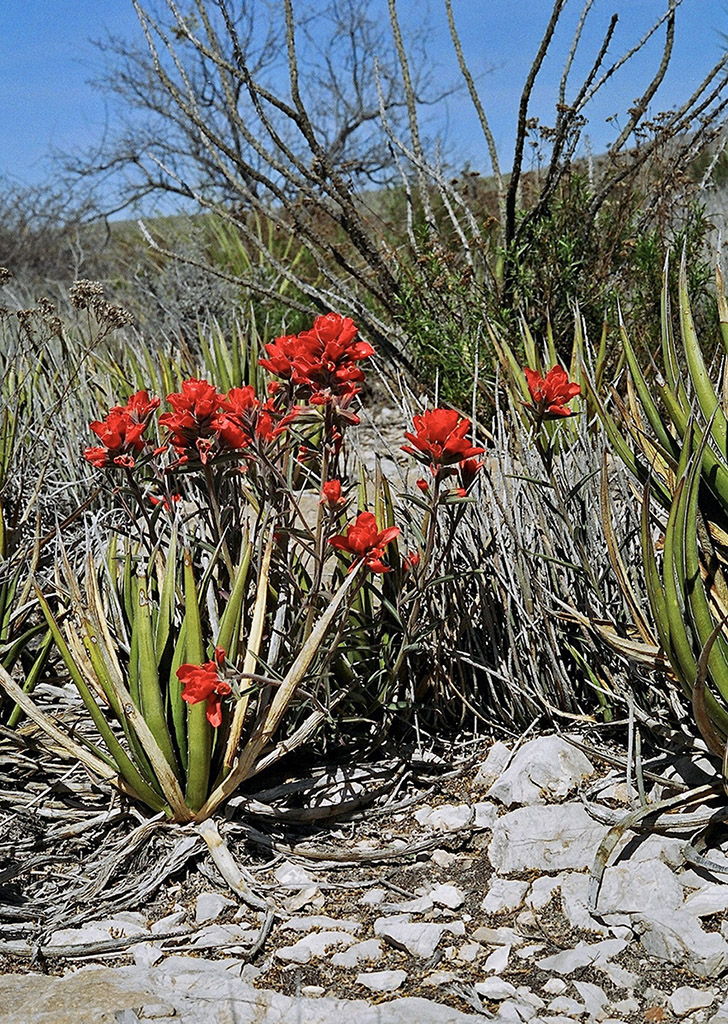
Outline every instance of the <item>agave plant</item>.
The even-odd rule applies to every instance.
[[[666,671],[678,682],[691,702],[697,726],[710,750],[722,758],[724,780],[728,776],[728,519],[728,379],[719,364],[728,352],[728,308],[719,267],[717,279],[721,335],[714,357],[717,372],[711,375],[693,320],[688,293],[684,256],[679,275],[679,348],[674,334],[666,267],[662,295],[662,377],[652,366],[649,378],[640,366],[623,321],[619,326],[628,372],[625,400],[613,393],[616,412],[608,412],[586,374],[584,382],[590,401],[600,414],[612,449],[639,483],[642,501],[641,534],[644,580],[654,628],[645,616],[619,556],[609,512],[606,458],[602,492],[604,520],[613,563],[642,639],[641,660]],[[621,652],[634,655],[639,648],[623,643]]]

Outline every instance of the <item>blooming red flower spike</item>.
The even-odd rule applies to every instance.
[[[338,535],[329,539],[329,543],[334,547],[352,555],[358,560],[363,559],[367,568],[376,573],[382,573],[390,570],[382,561],[382,555],[387,544],[400,534],[400,528],[395,526],[379,531],[376,517],[370,512],[361,512],[354,523],[350,524],[345,535]],[[355,562],[350,569],[354,568]]]
[[[455,409],[437,408],[414,417],[415,433],[406,432],[405,437],[412,444],[402,446],[402,450],[412,455],[421,462],[429,464],[434,474],[442,468],[471,459],[485,451],[484,447],[475,447],[465,438],[471,427],[470,420],[461,416]]]
[[[101,442],[101,446],[87,448],[84,452],[84,458],[98,468],[117,466],[132,469],[135,463],[134,456],[143,450],[146,444],[143,438],[144,432],[154,411],[160,404],[159,398],[150,398],[145,389],[132,395],[125,406],[116,406],[111,409],[104,420],[90,422],[90,428],[97,436]]]
[[[526,367],[524,371],[529,391],[533,404],[527,403],[526,407],[533,410],[536,414],[542,417],[564,417],[572,415],[573,411],[567,407],[567,403],[573,398],[581,393],[581,388],[578,383],[570,381],[566,372],[560,365],[555,365],[546,375],[543,379],[538,372]]]
[[[334,509],[343,506],[346,502],[342,495],[342,485],[339,479],[334,478],[326,482],[322,487],[320,504],[325,504]]]
[[[208,662],[202,666],[189,664],[182,664],[175,674],[183,685],[182,699],[192,705],[207,700],[206,716],[212,727],[219,727],[222,722],[222,713],[220,697],[230,695],[232,691],[230,684],[218,676],[218,666],[224,657],[224,653],[220,656],[221,649],[215,649],[216,660]]]
[[[204,465],[214,454],[213,448],[215,437],[213,421],[224,397],[209,382],[197,379],[188,379],[182,383],[180,392],[169,394],[166,399],[175,412],[160,416],[160,425],[170,431],[170,440],[177,453],[186,461],[191,456],[199,459]]]

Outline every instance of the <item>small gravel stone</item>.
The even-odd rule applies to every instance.
[[[279,884],[285,888],[298,889],[308,888],[315,885],[315,880],[311,874],[302,867],[287,861],[285,861],[277,867],[274,873],[274,877]]]
[[[618,939],[607,939],[593,944],[579,942],[576,947],[542,959],[536,962],[543,970],[552,971],[562,975],[569,974],[581,967],[591,964],[597,965],[616,955],[624,949],[627,944],[626,940]]]
[[[449,932],[456,935],[465,935],[465,923],[457,921],[445,924],[433,923],[411,923],[407,914],[395,917],[377,919],[374,925],[374,935],[382,938],[394,947],[423,958],[429,958],[433,953],[444,933]]]
[[[575,980],[573,983],[574,987],[583,1001],[588,1015],[590,1019],[598,1020],[604,1015],[603,1011],[605,1006],[609,1001],[603,989],[592,983]]]
[[[302,995],[309,997],[319,997],[324,995],[326,990],[323,986],[317,985],[304,985],[301,990]]]
[[[278,958],[287,962],[302,963],[307,963],[312,959],[324,956],[330,947],[343,945],[348,946],[355,941],[348,933],[332,931],[309,933],[291,946],[279,948],[275,953]]]

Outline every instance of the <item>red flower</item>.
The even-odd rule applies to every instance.
[[[99,468],[107,468],[114,465],[131,468],[135,465],[134,455],[143,450],[146,443],[143,439],[143,434],[154,411],[160,404],[158,397],[150,399],[147,391],[143,390],[132,395],[126,406],[116,406],[110,410],[104,421],[93,421],[90,426],[103,445],[87,448],[84,453],[85,459]]]
[[[195,379],[190,379],[183,382],[181,392],[168,395],[166,399],[175,411],[160,416],[160,425],[170,430],[170,442],[185,462],[191,456],[198,458],[204,465],[214,454],[213,449],[215,438],[214,419],[223,399],[213,386],[206,381]]]
[[[207,700],[207,706],[206,717],[212,726],[219,727],[222,721],[222,714],[220,697],[230,695],[232,691],[230,684],[218,676],[218,664],[221,660],[216,649],[216,659],[201,666],[189,664],[182,664],[175,674],[183,685],[182,699],[192,705]]]
[[[376,517],[370,512],[362,512],[357,517],[356,521],[348,527],[346,535],[339,535],[329,539],[329,543],[336,548],[354,555],[357,560],[362,559],[367,568],[376,573],[381,573],[390,571],[381,560],[385,546],[400,534],[400,529],[395,526],[379,532]]]
[[[424,463],[429,463],[434,474],[442,467],[467,460],[485,451],[484,447],[473,447],[465,437],[471,426],[470,420],[461,417],[456,410],[437,408],[414,417],[415,434],[406,432],[405,437],[414,447],[407,445],[401,449]]]
[[[485,463],[481,460],[470,458],[461,462],[458,468],[458,472],[460,483],[459,491],[463,492],[458,496],[464,496],[472,485],[478,473],[482,468]]]
[[[563,417],[572,415],[572,411],[566,405],[571,399],[581,393],[581,388],[578,383],[569,381],[567,372],[560,365],[555,365],[543,379],[538,372],[526,367],[524,372],[533,404],[527,403],[527,408],[534,410],[536,414],[542,417]]]
[[[265,346],[267,357],[259,360],[260,364],[284,380],[288,380],[300,398],[315,404],[326,404],[335,399],[351,397],[360,390],[358,386],[364,379],[364,373],[357,364],[375,353],[370,343],[357,340],[358,329],[350,318],[332,312],[316,318],[312,328],[297,335],[286,335]]]
[[[321,499],[320,504],[327,504],[331,509],[343,506],[346,502],[342,495],[342,487],[340,479],[331,479],[324,484],[321,491]]]
[[[232,388],[221,402],[221,411],[214,417],[212,425],[221,442],[228,448],[237,450],[248,447],[253,441],[259,439],[265,441],[274,439],[280,435],[299,412],[299,407],[293,407],[286,415],[281,417],[272,398],[263,403],[257,398],[251,385],[240,388]]]

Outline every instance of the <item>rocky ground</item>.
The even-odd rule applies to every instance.
[[[53,933],[43,949],[47,974],[20,968],[23,942],[1,944],[15,972],[0,976],[0,1023],[5,1024],[302,1024],[457,1024],[484,1019],[538,1024],[668,1022],[728,1024],[728,883],[728,855],[716,833],[704,858],[685,842],[698,823],[721,817],[720,802],[670,808],[671,834],[613,830],[639,802],[620,771],[608,772],[601,759],[562,738],[549,735],[511,746],[496,742],[471,767],[424,791],[399,795],[319,834],[316,846],[300,842],[296,856],[275,852],[256,864],[254,904],[234,899],[210,864],[167,885],[154,903]],[[664,770],[661,784],[648,775],[650,800],[674,796],[685,780],[693,785],[708,778],[693,763]],[[598,850],[607,837],[616,841],[594,905],[589,902],[590,875]],[[365,776],[339,769],[336,777],[355,795]],[[220,830],[241,863],[246,847],[234,848],[234,820]]]

